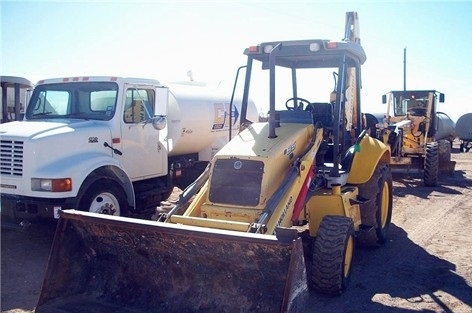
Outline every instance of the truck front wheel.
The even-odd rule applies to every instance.
[[[95,213],[119,216],[127,216],[128,212],[126,197],[123,189],[119,184],[112,180],[108,179],[100,179],[91,184],[85,191],[79,202],[78,209],[84,211]]]

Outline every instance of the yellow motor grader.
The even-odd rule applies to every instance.
[[[169,211],[161,213],[157,221],[102,215],[75,210],[61,212],[46,274],[36,312],[304,312],[304,304],[311,290],[332,294],[341,294],[349,282],[356,235],[370,234],[377,244],[385,243],[392,212],[392,188],[389,147],[378,140],[370,137],[363,128],[360,110],[360,68],[366,58],[358,39],[356,12],[348,12],[346,16],[346,36],[342,41],[308,40],[266,42],[245,50],[247,61],[240,123],[243,129],[215,156],[203,174],[181,194],[179,202]],[[267,122],[252,122],[246,120],[246,110],[256,63],[269,75],[269,113]],[[335,87],[327,102],[312,102],[300,97],[302,72],[307,70],[323,71],[335,77]],[[283,88],[276,88],[276,74],[289,71],[291,96],[285,103],[286,109],[276,110]],[[307,92],[315,92],[319,82],[309,76]]]
[[[453,122],[446,113],[439,111],[439,103],[444,103],[445,95],[435,90],[402,90],[400,91],[392,91],[382,96],[382,103],[387,105],[387,109],[381,121],[369,113],[365,113],[366,123],[370,129],[371,136],[377,138],[390,146],[391,150],[391,168],[398,171],[416,169],[423,173],[424,186],[437,186],[440,174],[446,173],[450,174],[454,173],[455,162],[451,160],[451,153],[452,143],[456,136]]]

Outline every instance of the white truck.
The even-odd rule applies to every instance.
[[[153,208],[169,196],[175,185],[183,188],[198,177],[214,154],[228,141],[231,134],[236,134],[239,126],[241,101],[219,91],[205,87],[179,84],[165,86],[156,80],[137,78],[103,77],[71,77],[39,81],[35,87],[23,120],[0,125],[1,155],[1,214],[16,221],[58,217],[59,210],[73,208],[86,211],[123,216]],[[247,113],[248,119],[258,119],[258,113],[253,103]]]

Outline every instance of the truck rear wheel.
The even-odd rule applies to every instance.
[[[355,243],[354,236],[354,227],[351,219],[343,216],[325,216],[321,221],[317,236],[315,239],[313,247],[312,260],[309,283],[312,288],[320,292],[333,295],[340,294],[346,289],[350,275]]]
[[[79,202],[78,209],[84,211],[103,214],[119,216],[128,216],[128,210],[125,192],[119,184],[112,180],[108,179],[101,179],[92,183],[85,191]]]
[[[439,148],[437,142],[433,142],[428,144],[427,143],[424,164],[424,182],[425,186],[433,187],[437,185],[438,180],[439,164]]]

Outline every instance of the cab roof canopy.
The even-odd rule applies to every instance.
[[[409,97],[413,95],[414,96],[417,98],[428,97],[430,92],[435,93],[440,93],[439,91],[433,90],[400,90],[396,91],[389,91],[396,96],[398,96]]]
[[[315,39],[311,40],[280,41],[272,42],[268,42],[262,43],[256,47],[247,48],[243,53],[250,57],[263,63],[262,68],[269,69],[269,55],[273,48],[278,49],[276,52],[275,65],[290,68],[334,68],[339,66],[340,56],[346,55],[346,61],[348,66],[353,66],[363,64],[367,58],[361,45],[357,43],[347,41],[335,42],[327,40]]]
[[[34,86],[34,84],[26,78],[14,76],[0,76],[0,82],[2,86],[9,87],[14,87],[15,85],[19,85],[21,89],[22,88],[29,88]]]

